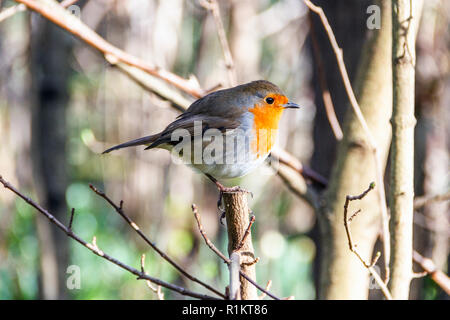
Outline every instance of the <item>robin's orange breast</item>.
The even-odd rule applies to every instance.
[[[279,95],[274,95],[276,100],[278,103],[275,105],[256,105],[248,111],[254,115],[253,124],[253,139],[251,142],[251,151],[259,157],[266,155],[272,148],[276,141],[278,130],[278,125],[284,109],[281,105],[287,103],[288,99],[286,97]]]

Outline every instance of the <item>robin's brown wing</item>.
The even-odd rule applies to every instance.
[[[238,118],[248,109],[244,106],[253,106],[250,100],[251,95],[244,91],[245,86],[241,85],[233,88],[215,91],[193,102],[187,110],[183,114],[179,115],[177,119],[180,119],[192,115],[205,115],[213,117],[220,117],[230,119]]]
[[[180,141],[174,136],[174,132],[178,138],[182,133],[183,135],[183,131],[179,131],[180,135],[177,134],[177,130],[185,130],[184,132],[189,134],[193,139],[197,136],[202,134],[209,129],[217,129],[224,133],[228,130],[236,129],[242,123],[237,119],[232,119],[220,117],[216,117],[202,114],[183,114],[182,116],[167,126],[165,130],[161,132],[158,138],[149,146],[145,149],[149,149],[157,147],[163,144],[168,144],[175,145]]]

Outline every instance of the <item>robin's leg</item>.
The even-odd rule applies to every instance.
[[[252,194],[251,193],[251,192],[244,189],[239,186],[229,187],[227,187],[222,184],[216,179],[210,175],[209,174],[205,174],[212,182],[216,184],[217,188],[223,193],[228,192],[244,192]]]
[[[225,216],[225,210],[226,209],[222,208],[223,193],[228,192],[244,192],[249,193],[253,198],[253,194],[251,192],[244,189],[238,186],[230,187],[226,187],[222,184],[216,179],[212,176],[208,174],[205,174],[217,187],[219,191],[219,198],[217,204],[218,208],[221,213],[221,215],[220,220],[223,225],[222,221]]]

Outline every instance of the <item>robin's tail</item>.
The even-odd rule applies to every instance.
[[[114,150],[116,150],[128,147],[142,145],[150,144],[157,140],[160,135],[161,134],[154,134],[156,135],[151,135],[140,138],[123,143],[110,148],[104,151],[102,154],[108,153]]]

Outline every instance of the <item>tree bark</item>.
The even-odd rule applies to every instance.
[[[348,108],[343,128],[344,136],[338,146],[337,158],[332,171],[328,188],[324,195],[324,200],[319,211],[319,220],[321,232],[321,244],[323,248],[321,254],[321,272],[319,292],[319,297],[323,299],[366,299],[368,295],[369,276],[367,270],[350,250],[346,244],[347,240],[343,223],[343,208],[346,195],[362,193],[372,181],[376,181],[376,168],[372,150],[369,145],[368,138],[354,114],[353,110]],[[389,121],[392,110],[392,83],[390,79],[391,69],[391,18],[390,1],[385,0],[378,2],[381,8],[381,28],[369,31],[369,37],[364,47],[357,74],[355,92],[362,112],[377,144],[382,166],[384,172],[391,135]],[[373,247],[380,229],[380,210],[375,189],[361,201],[355,209],[361,209],[362,213],[356,217],[352,224],[352,232],[354,240],[363,258],[367,261],[371,261]]]
[[[242,241],[249,226],[249,211],[247,199],[247,192],[228,192],[223,194],[223,200],[225,207],[225,211],[228,236],[228,252],[231,258],[232,253],[238,253],[240,256],[241,271],[253,280],[256,280],[255,261],[254,251],[251,238],[251,230],[248,231],[250,232],[245,238],[243,243]],[[241,276],[240,281],[241,285],[240,290],[240,298],[243,300],[257,300],[257,294],[255,286]]]
[[[408,299],[410,283],[412,275],[413,215],[414,181],[414,129],[416,122],[414,112],[415,56],[415,25],[414,20],[418,19],[414,14],[414,1],[406,0],[394,0],[392,10],[392,40],[393,88],[393,112],[392,119],[393,135],[391,153],[391,181],[390,204],[391,209],[392,259],[391,265],[392,273],[390,289],[394,299]]]

